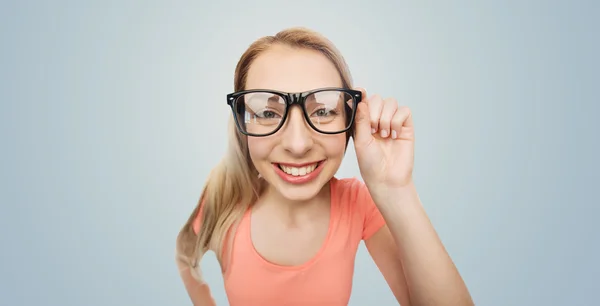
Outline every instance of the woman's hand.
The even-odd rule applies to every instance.
[[[376,190],[383,192],[392,189],[404,187],[412,183],[412,174],[414,162],[414,145],[415,139],[413,121],[409,107],[399,106],[394,98],[383,99],[379,96],[375,95],[367,99],[365,89],[360,89],[363,94],[363,101],[359,103],[355,120],[355,129],[354,144],[360,171],[363,179],[372,192]]]

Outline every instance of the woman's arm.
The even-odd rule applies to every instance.
[[[474,304],[466,286],[456,267],[445,249],[420,202],[414,183],[405,187],[389,190],[369,190],[373,199],[386,222],[385,226],[365,242],[368,249],[379,268],[397,297],[407,295],[408,297],[398,299],[402,306],[408,302],[410,306],[433,305],[447,305],[458,306]]]
[[[397,245],[392,236],[388,227],[385,225],[369,238],[365,240],[365,246],[379,269],[399,304],[403,306],[411,306],[410,297],[408,290],[401,257]]]
[[[181,277],[187,292],[194,306],[217,306],[213,298],[209,287],[206,283],[198,281],[193,277],[189,266],[177,259],[177,263],[180,274]]]

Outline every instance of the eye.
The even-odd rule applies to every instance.
[[[256,116],[260,118],[268,119],[272,119],[280,117],[279,116],[277,113],[271,110],[265,109],[267,110],[260,111],[255,113]]]
[[[333,116],[337,114],[336,110],[334,109],[321,108],[317,110],[312,114],[320,117]]]

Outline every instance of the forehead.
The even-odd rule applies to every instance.
[[[301,48],[294,48],[287,46],[279,45],[275,45],[262,53],[254,60],[250,67],[246,81],[246,89],[271,89],[289,92],[299,92],[326,87],[342,87],[342,80],[334,64],[324,55],[318,51]]]

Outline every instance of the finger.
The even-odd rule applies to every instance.
[[[391,131],[391,123],[392,119],[398,108],[398,104],[395,99],[391,98],[383,100],[383,105],[381,114],[379,120],[379,131],[382,138],[386,138],[390,135]]]
[[[403,124],[403,127],[408,127],[413,128],[414,126],[413,118],[411,109],[409,107],[403,106],[404,107],[400,107],[404,110],[402,111],[407,113],[406,118],[406,119]]]
[[[391,126],[392,131],[391,133],[393,139],[401,138],[401,136],[404,131],[408,131],[412,129],[412,117],[410,109],[407,107],[403,106],[398,108],[394,115],[392,119]]]
[[[365,103],[367,103],[367,93],[365,89],[361,87],[355,87],[354,90],[357,90],[361,92],[361,98],[358,104]],[[354,107],[351,103],[353,101],[348,101],[349,105],[351,108]]]
[[[371,131],[371,124],[368,105],[365,103],[359,103],[357,107],[355,121],[355,126],[354,141],[355,145],[359,146],[363,146],[367,144],[371,141],[373,137]]]
[[[378,95],[374,95],[368,99],[367,103],[369,108],[369,112],[372,131],[370,132],[375,133],[379,130],[379,118],[380,118],[383,107],[383,99]]]

